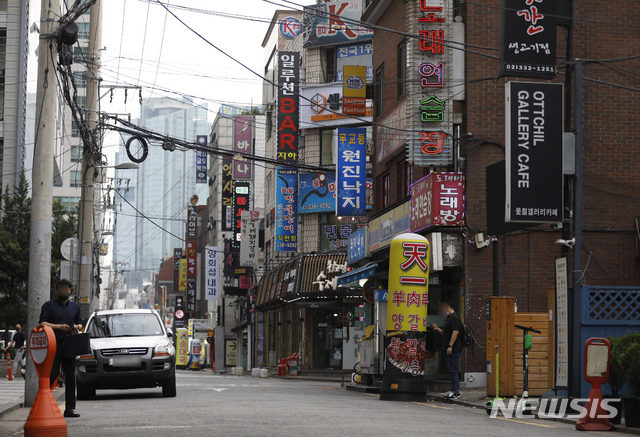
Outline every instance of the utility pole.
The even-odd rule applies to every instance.
[[[81,308],[82,319],[88,319],[93,299],[91,286],[93,269],[94,215],[93,209],[95,192],[94,187],[94,180],[96,168],[96,157],[95,152],[86,146],[83,151],[82,174],[82,184],[79,219],[79,231],[80,249],[77,300]],[[100,58],[99,51],[101,44],[101,0],[95,0],[90,9],[90,20],[88,54],[86,100],[86,115],[87,127],[93,131],[97,146],[101,148],[101,134],[95,131],[99,124],[99,83],[101,79],[100,72]],[[94,306],[98,303],[94,302]]]
[[[41,12],[39,45],[38,50],[38,68],[34,159],[32,175],[32,202],[30,228],[29,268],[27,310],[27,333],[38,325],[41,306],[51,297],[51,252],[53,164],[55,141],[55,120],[57,96],[57,82],[56,75],[58,55],[56,32],[59,26],[58,19],[60,12],[59,0],[41,0]],[[38,380],[32,360],[28,359],[25,388],[25,406],[32,406],[38,390]]]

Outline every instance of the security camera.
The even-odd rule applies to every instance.
[[[572,248],[575,244],[575,238],[573,238],[569,240],[562,239],[558,239],[554,242],[557,244],[563,245]]]

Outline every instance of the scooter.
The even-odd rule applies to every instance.
[[[533,414],[533,409],[531,404],[528,400],[528,352],[532,347],[532,337],[528,332],[534,332],[540,334],[542,332],[531,327],[527,327],[520,325],[515,325],[515,329],[523,329],[523,392],[521,400],[518,405],[521,410],[522,414],[528,415]]]

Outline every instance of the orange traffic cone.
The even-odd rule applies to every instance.
[[[56,350],[56,340],[52,329],[48,327],[37,327],[31,333],[29,341],[30,353],[38,374],[39,384],[39,389],[24,427],[24,437],[67,437],[67,424],[57,404],[49,386],[49,377]]]

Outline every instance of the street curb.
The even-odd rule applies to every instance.
[[[15,403],[10,403],[4,404],[7,406],[5,407],[1,407],[3,408],[0,412],[0,419],[6,415],[10,413],[23,407],[23,402],[13,402]]]

